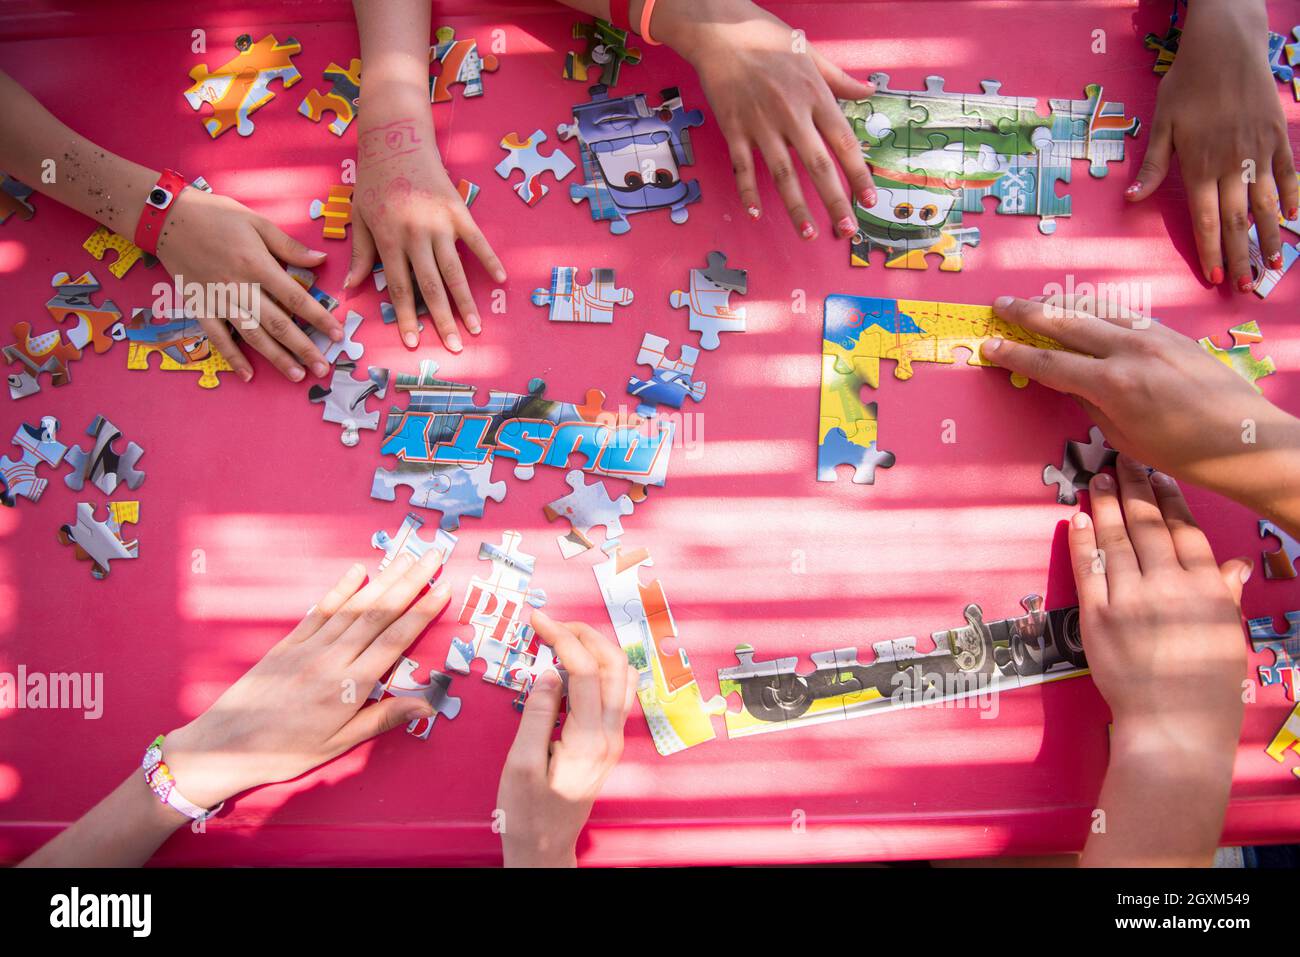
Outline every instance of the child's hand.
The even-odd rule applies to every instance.
[[[568,674],[568,713],[558,740],[552,740],[563,691],[557,674],[546,672],[535,682],[502,773],[496,805],[503,816],[502,840],[505,866],[574,866],[577,840],[604,781],[623,753],[623,728],[637,691],[637,673],[618,646],[589,626],[578,622],[558,623],[536,610],[530,619],[540,638],[553,649]]]
[[[326,253],[308,249],[268,221],[231,198],[186,188],[176,200],[157,245],[158,257],[167,270],[183,282],[228,287],[237,284],[258,284],[255,301],[260,313],[254,317],[234,303],[216,303],[215,315],[199,315],[200,324],[213,344],[245,382],[252,378],[252,367],[235,343],[226,322],[235,327],[242,338],[293,382],[304,379],[303,363],[319,378],[329,374],[329,364],[291,317],[296,315],[338,340],[343,336],[340,323],[282,268],[281,261],[308,268],[320,267]]]
[[[395,695],[363,708],[373,687],[449,601],[450,585],[443,582],[419,597],[437,568],[438,553],[432,550],[416,563],[408,553],[401,553],[375,580],[367,582],[364,566],[354,565],[306,617],[198,718],[165,736],[164,756],[184,796],[201,807],[211,807],[240,792],[264,784],[292,779],[382,732],[431,714],[428,704]]]
[[[1253,214],[1264,259],[1271,269],[1281,266],[1281,241],[1278,221],[1279,203],[1289,219],[1295,218],[1300,199],[1285,117],[1266,57],[1267,20],[1262,2],[1202,0],[1190,5],[1176,60],[1160,84],[1148,149],[1136,179],[1125,194],[1131,202],[1148,198],[1166,177],[1173,152],[1178,155],[1203,274],[1208,283],[1219,284],[1226,274],[1241,292],[1251,292],[1254,283],[1248,251],[1249,214]]]
[[[481,332],[479,313],[455,244],[460,240],[473,252],[496,282],[503,282],[507,274],[447,174],[438,156],[427,95],[403,106],[403,92],[380,96],[367,91],[366,109],[360,113],[357,183],[352,221],[353,241],[352,260],[345,286],[353,289],[367,278],[378,256],[384,265],[388,291],[396,312],[399,332],[407,348],[415,348],[419,339],[414,290],[418,287],[442,342],[453,353],[463,349],[448,300],[453,301],[465,327],[472,336]]]
[[[842,169],[853,197],[866,206],[875,204],[875,188],[855,134],[837,105],[836,98],[860,99],[872,95],[874,86],[854,79],[814,50],[799,32],[747,0],[684,0],[672,4],[661,0],[654,13],[654,34],[693,64],[729,147],[740,197],[751,219],[762,214],[755,179],[754,150],[760,151],[788,213],[800,235],[810,241],[818,232],[802,192],[792,150],[808,173],[839,238],[851,237],[858,228],[851,201],[838,176]]]

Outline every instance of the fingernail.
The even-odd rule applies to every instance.
[[[330,329],[329,334],[330,339],[335,342],[342,341],[343,337],[343,330],[337,327],[335,327]]]
[[[444,601],[450,598],[452,588],[449,582],[443,581],[436,586],[431,593],[434,599],[438,601]]]
[[[859,193],[859,201],[865,206],[869,207],[874,206],[877,200],[877,194],[875,189],[870,187],[865,187]]]
[[[494,273],[494,277],[495,281],[499,282],[504,282],[507,278],[506,272],[502,269]]]
[[[419,561],[420,564],[428,567],[437,567],[441,559],[441,554],[436,548],[430,548],[421,555]]]
[[[998,296],[993,302],[993,307],[996,309],[1006,309],[1014,302],[1014,298],[1010,296]]]
[[[1268,268],[1275,270],[1280,269],[1282,265],[1282,255],[1280,251],[1278,251],[1269,256],[1267,263]]]
[[[319,250],[311,249],[307,251],[310,255],[318,257],[323,257],[327,255],[326,252]]]
[[[329,365],[323,361],[319,361],[312,364],[312,371],[315,376],[319,378],[322,378],[328,374],[329,369]]]
[[[747,206],[746,212],[751,219],[756,220],[760,218],[761,212],[758,206],[753,205]]]
[[[251,381],[253,377],[253,372],[249,369],[241,369],[237,371],[243,382],[247,383]]]
[[[1096,474],[1092,481],[1093,486],[1100,490],[1110,490],[1113,486],[1113,480],[1110,475],[1103,473]]]
[[[342,287],[345,290],[349,288],[351,284],[351,276],[346,277]]]
[[[305,375],[304,371],[301,367],[293,366],[288,371],[288,376],[293,382],[301,381]]]
[[[481,330],[479,319],[476,315],[472,313],[464,317],[465,324],[469,332],[474,335],[478,335]]]
[[[1295,220],[1300,214],[1300,208],[1293,207],[1288,210],[1286,217],[1287,220]]]
[[[1089,516],[1083,512],[1078,512],[1072,517],[1071,522],[1074,528],[1079,529],[1087,528],[1090,522]]]
[[[999,338],[992,338],[985,341],[982,345],[982,351],[986,354],[991,355],[997,352],[1004,344],[1004,340]]]
[[[463,348],[461,339],[458,333],[452,332],[446,337],[446,345],[449,350],[453,352],[460,352]]]
[[[1249,293],[1253,287],[1253,280],[1251,276],[1247,275],[1243,275],[1236,278],[1236,286],[1239,293]]]
[[[412,332],[407,332],[402,336],[403,341],[407,348],[414,349],[418,343],[418,337],[416,333]]]
[[[405,711],[403,715],[403,720],[408,722],[431,716],[435,712],[427,705],[421,704],[412,706]]]
[[[548,691],[557,688],[560,684],[560,679],[558,673],[553,670],[546,670],[536,679],[535,688],[539,690],[544,690]]]
[[[1133,195],[1141,191],[1142,187],[1142,183],[1139,181],[1135,181],[1130,185],[1129,185],[1125,191],[1126,195]]]
[[[1210,272],[1209,280],[1212,285],[1218,285],[1223,281],[1224,275],[1222,267],[1216,266]]]
[[[1150,476],[1150,480],[1153,485],[1157,485],[1171,487],[1175,484],[1171,476],[1159,471],[1153,471]]]
[[[842,237],[846,237],[852,234],[856,229],[856,223],[853,217],[849,216],[844,216],[837,222],[837,227]]]
[[[815,238],[817,234],[816,228],[812,222],[808,221],[804,221],[800,226],[799,231],[802,238],[806,240],[811,240]]]
[[[1243,584],[1247,583],[1250,579],[1253,573],[1254,567],[1253,561],[1247,560],[1245,565],[1240,572],[1240,579]]]

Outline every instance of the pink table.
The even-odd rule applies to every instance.
[[[1020,596],[1039,591],[1053,608],[1074,601],[1061,523],[1068,515],[1039,475],[1088,424],[1072,401],[1039,388],[1011,389],[1003,372],[921,364],[910,382],[883,379],[881,442],[899,461],[871,487],[814,481],[822,297],[833,292],[984,303],[1001,293],[1037,294],[1047,282],[1149,281],[1156,313],[1172,327],[1200,337],[1258,318],[1281,371],[1263,384],[1269,398],[1300,411],[1300,279],[1287,280],[1266,303],[1198,282],[1183,190],[1176,177],[1145,207],[1126,208],[1120,196],[1146,145],[1145,131],[1103,180],[1074,164],[1074,215],[1046,239],[1029,217],[969,216],[984,234],[962,274],[850,268],[844,243],[798,241],[764,179],[765,219],[751,225],[737,201],[723,142],[689,66],[661,48],[625,72],[620,90],[652,92],[674,84],[708,119],[693,135],[703,197],[684,226],[645,214],[620,238],[565,198],[567,182],[529,210],[494,173],[500,135],[566,122],[584,87],[559,77],[572,16],[545,5],[508,5],[484,19],[450,18],[460,34],[506,42],[485,97],[434,109],[449,170],[483,187],[474,213],[508,263],[507,308],[461,358],[429,343],[410,356],[381,322],[371,289],[350,303],[364,314],[365,362],[414,372],[417,357],[436,358],[445,377],[516,391],[541,375],[553,396],[578,400],[594,385],[620,402],[643,331],[685,339],[685,316],[666,301],[712,248],[749,270],[748,329],[699,361],[709,391],[664,488],[628,520],[625,542],[649,547],[706,696],[742,641],[775,658],[957,626],[970,600],[995,619],[1018,613]],[[1,433],[54,414],[68,443],[102,413],[146,450],[141,500],[141,558],[96,583],[54,536],[83,497],[56,480],[40,502],[0,512],[0,670],[103,672],[105,705],[98,721],[70,711],[0,712],[0,861],[17,860],[76,817],[127,774],[153,736],[191,718],[275,642],[352,559],[372,561],[371,532],[396,529],[408,507],[367,497],[380,443],[374,432],[348,450],[305,395],[259,362],[255,383],[200,390],[191,375],[128,372],[123,347],[75,365],[73,385],[5,406]],[[964,709],[917,710],[736,740],[719,739],[666,759],[655,753],[639,712],[630,720],[626,756],[608,782],[579,850],[588,864],[810,861],[1045,853],[1079,848],[1107,758],[1107,711],[1088,678],[1006,694],[996,721]],[[111,150],[206,178],[312,245],[321,234],[306,212],[353,154],[355,129],[339,140],[295,111],[326,65],[358,53],[349,3],[286,4],[275,22],[223,1],[184,11],[171,4],[11,4],[0,24],[0,62],[56,113]],[[159,854],[159,863],[495,863],[500,847],[489,826],[500,767],[517,724],[510,693],[472,677],[455,680],[464,711],[424,743],[394,732],[299,780],[244,796],[203,835],[179,834]],[[776,9],[857,76],[884,69],[896,88],[920,88],[927,73],[943,73],[951,90],[973,90],[990,74],[1012,95],[1077,98],[1092,80],[1149,123],[1157,83],[1141,35],[1164,24],[1136,15],[1134,4],[790,3]],[[8,319],[45,327],[50,275],[91,268],[123,312],[148,303],[160,270],[114,278],[80,249],[92,223],[38,196],[36,218],[0,227],[0,266]],[[610,628],[587,557],[562,561],[541,507],[567,489],[560,469],[520,483],[501,465],[509,497],[463,527],[447,575],[460,589],[478,571],[477,544],[518,528],[554,611]],[[255,115],[255,136],[209,139],[181,97],[192,64],[220,64],[239,33],[299,38],[301,82]],[[1294,841],[1300,832],[1297,782],[1262,752],[1290,706],[1272,687],[1247,709],[1225,842]],[[552,325],[528,298],[554,264],[610,265],[637,296],[610,327]],[[1189,495],[1220,556],[1260,553],[1253,515],[1195,489]],[[1296,586],[1254,579],[1245,592],[1250,616],[1300,608]],[[436,624],[410,653],[425,666],[440,666],[454,628]],[[347,266],[348,245],[333,242],[320,285],[337,292]],[[1300,3],[1272,3],[1274,30],[1300,21]],[[190,30],[208,29],[208,55],[190,54]],[[942,419],[958,420],[959,442],[941,443]],[[1090,52],[1094,29],[1105,29],[1108,53]],[[471,270],[482,305],[491,283]]]

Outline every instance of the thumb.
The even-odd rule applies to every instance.
[[[1148,197],[1158,188],[1168,173],[1173,150],[1171,129],[1167,123],[1162,122],[1158,115],[1153,125],[1152,134],[1142,163],[1133,182],[1125,191],[1125,199],[1130,202],[1138,202]]]
[[[282,262],[301,267],[319,267],[326,256],[325,252],[311,249],[289,236],[271,222],[264,220],[257,222],[257,230],[272,255]]]
[[[352,237],[352,248],[350,266],[342,288],[349,290],[356,289],[371,271],[375,263],[375,246],[372,236],[361,217],[355,217],[351,223]]]
[[[819,71],[829,87],[833,95],[840,99],[866,99],[876,92],[875,85],[871,82],[858,80],[847,73],[837,65],[828,60],[815,49],[811,49],[814,61]]]
[[[1219,569],[1224,583],[1238,608],[1240,609],[1244,584],[1250,579],[1254,564],[1249,558],[1238,557],[1224,562]]]
[[[335,736],[344,750],[371,738],[417,719],[430,717],[435,713],[426,702],[413,700],[404,696],[389,696],[369,706],[361,708]]]

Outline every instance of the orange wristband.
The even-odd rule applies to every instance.
[[[655,4],[655,0],[644,0],[640,21],[640,28],[639,32],[642,39],[649,45],[663,45],[653,38],[650,33],[650,24]]]

